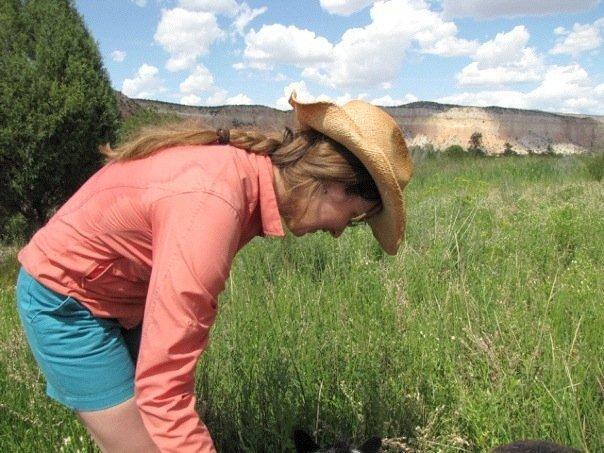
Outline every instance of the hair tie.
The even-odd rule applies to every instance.
[[[229,144],[230,140],[230,133],[229,129],[225,129],[219,128],[216,132],[218,139],[218,143],[222,145]]]

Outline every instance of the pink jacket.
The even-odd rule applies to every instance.
[[[208,334],[216,315],[218,294],[223,290],[234,255],[256,235],[284,236],[274,191],[272,165],[268,157],[260,156],[229,146],[207,145],[176,147],[160,151],[145,159],[107,164],[91,177],[59,210],[19,254],[19,260],[26,270],[42,284],[60,293],[75,297],[96,316],[115,318],[127,329],[144,321],[135,379],[136,399],[143,421],[153,440],[163,452],[215,452],[209,432],[195,411],[194,380],[195,366],[208,341]]]

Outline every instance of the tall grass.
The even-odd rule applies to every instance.
[[[484,451],[498,444],[521,438],[545,438],[592,452],[602,451],[604,440],[604,253],[604,185],[594,180],[580,158],[530,157],[520,159],[448,158],[428,159],[418,164],[415,176],[407,191],[408,225],[406,244],[395,258],[381,252],[365,228],[353,228],[337,240],[321,233],[298,239],[268,240],[256,239],[237,256],[208,348],[198,368],[199,411],[213,434],[219,451],[292,451],[291,432],[294,426],[312,430],[324,444],[346,435],[359,441],[371,434],[397,439],[410,451]],[[86,435],[67,412],[43,397],[43,385],[18,328],[10,285],[0,290],[0,443],[5,451],[45,451],[90,449]]]

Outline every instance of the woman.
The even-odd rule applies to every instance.
[[[288,130],[281,141],[245,131],[202,131],[181,125],[143,131],[139,137],[115,149],[103,149],[110,162],[89,179],[34,237],[18,256],[22,266],[17,285],[18,308],[31,349],[47,381],[47,394],[76,412],[103,451],[215,452],[210,434],[195,412],[194,371],[216,315],[218,294],[222,291],[235,253],[256,235],[283,236],[282,222],[296,236],[323,229],[337,238],[348,225],[366,220],[384,251],[395,254],[405,231],[405,214],[402,192],[411,175],[411,164],[401,131],[392,118],[381,109],[357,100],[340,107],[327,102],[299,103],[293,93],[290,100],[302,129],[295,135]]]

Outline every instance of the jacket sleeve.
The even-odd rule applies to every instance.
[[[241,234],[241,224],[236,210],[227,202],[216,195],[204,193],[189,193],[170,196],[155,202],[152,209],[152,270],[145,308],[139,356],[136,368],[135,385],[136,401],[144,424],[154,442],[162,452],[215,452],[210,434],[195,410],[194,382],[196,362],[207,344],[209,330],[214,321],[217,308],[217,295],[223,290]]]

